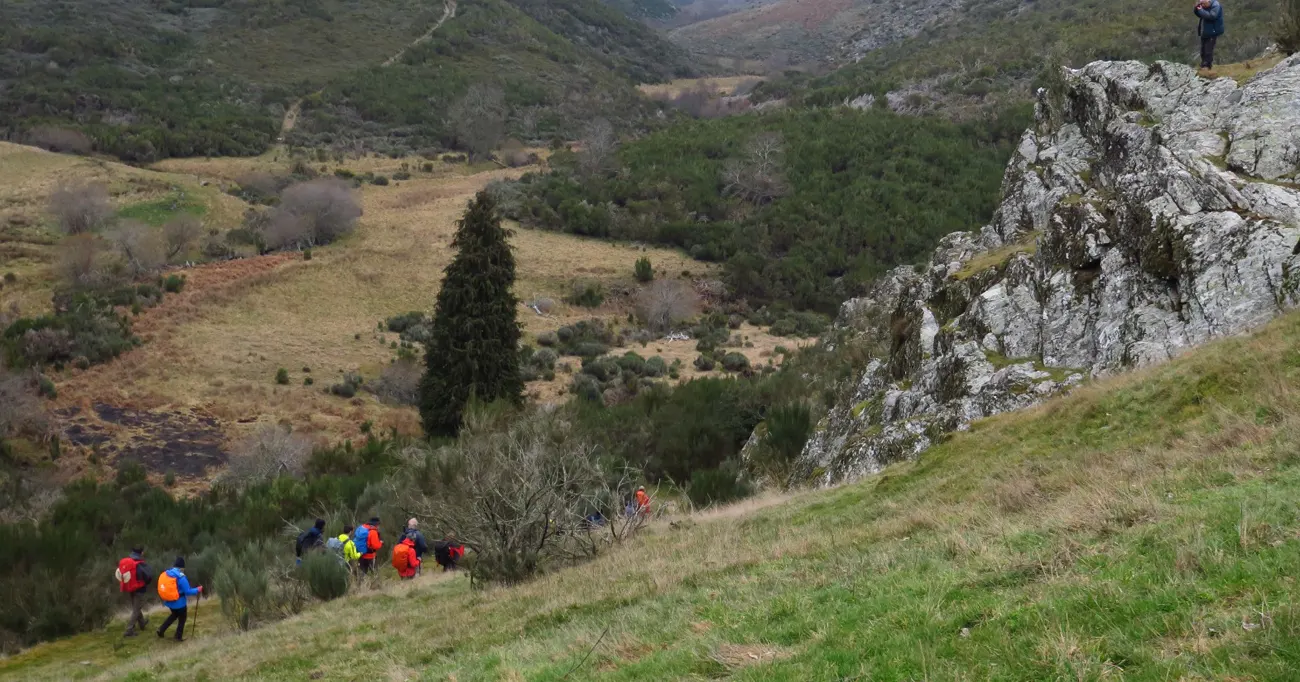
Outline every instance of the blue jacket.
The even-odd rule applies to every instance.
[[[1224,12],[1219,0],[1211,0],[1209,5],[1206,9],[1197,8],[1193,11],[1200,19],[1197,33],[1203,37],[1215,37],[1225,34]]]
[[[165,574],[177,579],[177,585],[179,596],[178,600],[164,602],[165,606],[170,609],[178,609],[187,607],[187,597],[200,594],[197,589],[191,587],[186,576],[180,569],[174,567],[167,570]]]

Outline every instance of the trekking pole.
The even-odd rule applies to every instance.
[[[199,605],[202,599],[202,591],[197,595],[195,605],[194,624],[192,630],[191,637],[196,637],[197,633],[197,622],[199,609]]]

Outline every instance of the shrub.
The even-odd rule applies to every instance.
[[[664,333],[670,331],[677,325],[695,315],[698,307],[698,298],[689,286],[679,281],[660,280],[647,287],[637,296],[637,314],[643,324],[656,333]]]
[[[537,336],[537,341],[538,345],[549,348],[554,346],[559,343],[558,335],[553,331],[548,331],[542,333]]]
[[[704,355],[699,355],[694,361],[694,367],[701,372],[707,372],[712,371],[715,367],[715,362],[711,357]]]
[[[756,463],[770,470],[773,475],[781,479],[788,477],[791,467],[802,452],[804,447],[814,428],[814,422],[812,412],[807,404],[799,402],[774,407],[769,411],[764,423],[760,445],[755,454]]]
[[[592,308],[599,307],[604,301],[604,289],[599,283],[589,282],[574,282],[570,295],[564,298],[565,302],[583,307]]]
[[[7,284],[12,284],[17,282],[18,278],[15,272],[6,272],[2,280]]]
[[[163,290],[169,293],[180,293],[186,282],[186,275],[171,274],[162,279],[162,286]]]
[[[554,370],[559,355],[554,351],[548,348],[544,348],[533,353],[531,360],[531,364],[543,370]]]
[[[182,214],[166,222],[161,228],[166,260],[172,261],[188,254],[202,236],[203,232],[202,224],[197,217],[187,214]]]
[[[360,376],[353,373],[348,373],[341,382],[334,384],[330,387],[329,392],[333,395],[347,399],[354,398],[364,382]]]
[[[421,170],[426,173],[432,173],[434,170],[434,164],[430,162],[426,162],[421,165]]]
[[[584,400],[595,402],[600,402],[602,399],[602,390],[599,379],[589,374],[582,373],[575,376],[570,385],[569,390],[572,394]]]
[[[25,137],[26,143],[52,152],[85,155],[90,153],[92,149],[92,143],[89,137],[77,130],[66,128],[46,125],[33,127]]]
[[[573,345],[569,354],[587,359],[604,355],[609,352],[609,347],[602,343],[593,341],[583,341]]]
[[[265,425],[236,445],[229,458],[227,468],[220,478],[221,483],[237,489],[269,481],[281,475],[300,475],[312,450],[310,442],[286,428],[276,425]]]
[[[1280,50],[1288,55],[1300,52],[1300,0],[1281,0],[1281,10],[1275,24],[1273,33],[1274,39],[1277,43]]]
[[[740,372],[750,369],[750,364],[748,358],[743,354],[735,352],[725,354],[722,360],[722,365],[725,370],[731,372]]]
[[[112,211],[107,187],[101,183],[84,183],[86,184],[60,186],[51,196],[49,203],[49,211],[56,220],[60,229],[67,235],[76,235],[91,232],[99,229],[108,223],[112,215]]]
[[[313,258],[313,252],[311,248],[305,248],[302,253],[304,261],[311,261]]]
[[[655,356],[646,360],[644,371],[644,376],[649,377],[663,377],[668,371],[668,367],[663,358],[659,356]]]
[[[642,376],[646,375],[647,361],[635,352],[629,352],[617,360],[617,364],[624,372],[628,372],[638,376]]]
[[[320,179],[294,184],[284,191],[278,208],[273,211],[264,233],[265,244],[272,248],[306,247],[327,244],[351,232],[362,213],[361,205],[352,190],[346,183],[336,179]]]
[[[636,261],[634,271],[635,278],[638,282],[645,283],[651,282],[654,278],[654,273],[652,265],[650,261],[647,257],[642,257]]]
[[[616,361],[606,358],[597,358],[599,359],[584,360],[581,373],[592,376],[599,382],[604,383],[619,377],[621,373],[621,369]]]
[[[388,186],[390,183],[388,177],[381,175],[377,175],[370,180],[372,185],[379,186]]]
[[[746,478],[741,467],[730,461],[715,469],[693,471],[687,489],[687,497],[695,504],[701,506],[723,504],[748,497],[754,493],[753,485]]]
[[[347,595],[350,582],[349,567],[333,552],[312,551],[305,556],[299,569],[299,573],[307,584],[312,595],[318,599],[328,601]]]
[[[290,383],[290,379],[288,371],[286,368],[279,368],[276,373],[275,378],[275,382],[280,385],[287,385]]]
[[[114,310],[111,304],[83,294],[76,294],[66,301],[58,303],[55,313],[37,318],[20,318],[9,325],[0,337],[0,345],[11,364],[18,366],[61,366],[82,356],[94,364],[114,358],[138,344],[139,340],[132,335],[129,321]]]
[[[382,401],[388,404],[407,405],[414,405],[418,404],[420,382],[423,371],[423,364],[412,357],[403,357],[385,366],[376,380],[367,383],[367,387]]]

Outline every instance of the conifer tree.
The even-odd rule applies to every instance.
[[[493,202],[486,192],[479,192],[458,224],[452,243],[458,254],[447,268],[435,308],[430,337],[426,347],[426,372],[420,387],[420,410],[426,434],[433,436],[454,436],[459,432],[465,407],[472,398],[485,402],[507,400],[518,405],[522,400],[523,383],[519,371],[518,345],[522,333],[516,318],[517,300],[512,292],[515,276],[515,262],[507,239],[510,233],[502,227]]]

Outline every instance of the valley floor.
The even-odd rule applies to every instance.
[[[908,463],[857,484],[662,521],[630,543],[586,565],[558,571],[518,587],[474,592],[463,577],[424,579],[316,607],[298,616],[245,634],[210,634],[178,647],[142,638],[119,648],[116,628],[38,647],[0,662],[3,679],[189,679],[667,680],[672,679],[797,680],[1285,680],[1300,670],[1300,504],[1300,314],[1290,314],[1252,335],[1215,343],[1165,365],[1088,385],[1036,409],[985,420]]]

